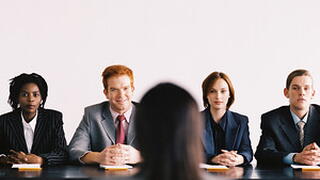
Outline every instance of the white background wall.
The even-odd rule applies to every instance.
[[[145,91],[160,81],[170,81],[180,84],[193,94],[202,110],[201,91],[201,84],[205,77],[213,71],[222,71],[228,74],[233,81],[236,92],[236,100],[231,109],[249,116],[252,143],[255,150],[260,134],[259,124],[261,113],[289,103],[282,93],[287,75],[293,70],[299,68],[309,69],[314,76],[316,90],[319,90],[320,48],[320,1],[314,0],[299,1],[295,0],[225,0],[221,1],[207,0],[58,0],[51,1],[40,0],[0,0],[0,112],[4,113],[11,110],[7,103],[9,79],[24,72],[35,72],[40,74],[47,80],[49,87],[49,94],[46,107],[63,111],[66,136],[68,143],[82,117],[84,107],[105,100],[101,78],[101,73],[105,67],[114,64],[125,64],[134,70],[136,81],[135,101],[139,101]],[[319,97],[317,93],[313,103],[319,103]]]

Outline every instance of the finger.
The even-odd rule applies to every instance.
[[[14,163],[21,164],[22,162],[20,159],[13,155],[10,155],[8,156],[9,160],[10,161]]]
[[[313,145],[314,149],[319,150],[320,150],[319,145],[318,147],[317,143],[314,142],[313,144],[315,145]]]
[[[9,152],[12,154],[17,154],[19,153],[11,149]]]
[[[225,153],[229,152],[229,151],[222,149],[221,152]]]

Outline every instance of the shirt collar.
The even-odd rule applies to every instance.
[[[38,110],[36,110],[36,114],[32,120],[28,123],[27,122],[24,117],[23,115],[23,111],[21,111],[21,116],[22,122],[24,126],[29,124],[32,128],[34,132],[36,124],[38,115]]]
[[[213,124],[214,123],[220,126],[223,130],[224,132],[226,128],[227,114],[227,110],[223,116],[222,116],[221,120],[217,123],[213,120]],[[213,119],[212,115],[211,116],[211,112],[210,114],[211,118]]]
[[[123,115],[125,116],[127,124],[128,122],[129,124],[131,114],[132,112],[132,103],[130,107]],[[120,115],[120,114],[112,109],[110,105],[109,104],[109,109],[110,111],[114,122],[116,122],[118,115]]]
[[[307,123],[308,115],[309,112],[307,112],[305,116],[301,119],[293,112],[290,110],[290,112],[294,122],[294,124],[296,124],[300,121],[304,121],[302,122]]]

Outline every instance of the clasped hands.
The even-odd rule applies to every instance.
[[[23,164],[21,163],[29,164],[33,163],[38,164],[43,164],[43,159],[40,157],[34,154],[24,154],[26,153],[19,151],[21,152],[18,152],[13,150],[9,150],[10,154],[9,155],[5,157],[1,157],[1,164]]]
[[[312,143],[304,147],[303,151],[299,153],[295,154],[294,158],[293,156],[293,161],[296,163],[304,164],[309,165],[317,165],[320,161],[320,150],[319,146],[315,143]]]
[[[242,164],[243,164],[244,160],[244,157],[242,155],[238,154],[237,155],[237,151],[233,151],[221,150],[222,153],[218,155],[211,159],[212,162],[218,164],[227,166],[232,167]]]
[[[109,165],[118,165],[131,164],[135,164],[141,161],[141,159],[140,152],[131,146],[129,145],[119,144],[115,144],[117,145],[113,145],[106,148],[99,153],[99,162],[100,164]]]

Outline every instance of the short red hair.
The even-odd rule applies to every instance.
[[[134,82],[133,71],[129,68],[123,65],[114,65],[106,67],[102,74],[103,79],[102,80],[105,89],[109,88],[108,87],[108,85],[107,80],[112,77],[116,76],[127,75],[130,79],[131,83],[131,87],[134,87]]]

